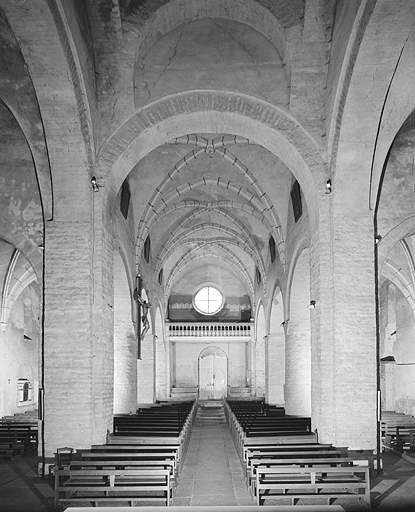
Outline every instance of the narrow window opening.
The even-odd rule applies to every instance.
[[[295,222],[298,222],[302,215],[302,209],[301,190],[300,186],[297,180],[296,180],[293,185],[291,191],[291,198]]]
[[[131,194],[128,179],[125,179],[122,185],[121,191],[120,208],[121,211],[125,219],[127,219],[128,215]]]

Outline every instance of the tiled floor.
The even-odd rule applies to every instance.
[[[195,421],[182,473],[175,494],[173,505],[181,506],[220,505],[224,506],[239,505],[252,505],[253,501],[244,482],[242,467],[224,416],[219,414],[219,408],[206,407],[201,409]]]
[[[217,411],[205,409],[197,418],[194,425],[183,470],[176,491],[173,505],[186,507],[191,506],[245,506],[252,505],[253,501],[245,485],[241,465],[229,430],[224,418],[213,417]],[[32,452],[8,461],[0,461],[0,512],[51,512],[53,500],[52,482],[36,476],[37,462],[37,454]],[[379,512],[415,512],[415,465],[404,460],[397,454],[390,452],[383,452],[383,475],[371,478],[371,492],[372,510]],[[344,505],[348,512],[354,508]],[[300,506],[296,505],[296,511],[301,512]],[[271,511],[275,507],[268,507]]]
[[[415,512],[415,465],[406,461],[394,452],[386,451],[382,455],[383,463],[383,473],[378,477],[371,478],[371,497],[372,509],[378,512]]]

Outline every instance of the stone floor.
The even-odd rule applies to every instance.
[[[181,506],[220,505],[224,506],[247,505],[253,504],[253,500],[247,489],[243,475],[242,466],[221,408],[215,407],[201,407],[194,424],[183,470],[175,494],[173,505]]]
[[[224,418],[219,410],[204,408],[198,414],[191,436],[185,463],[175,494],[173,505],[177,507],[204,506],[219,506],[226,511],[226,507],[245,506],[248,511],[248,506],[254,503],[246,487],[240,463],[231,435]],[[37,456],[35,451],[13,459],[0,461],[0,512],[51,512],[53,500],[52,481],[36,476]],[[383,452],[383,472],[380,476],[371,478],[371,493],[372,509],[381,512],[415,512],[415,465],[405,460],[394,452]],[[342,504],[348,512],[354,508]],[[301,512],[301,507],[296,504],[295,509]],[[364,505],[364,511],[369,509]],[[270,506],[269,510],[275,509]]]

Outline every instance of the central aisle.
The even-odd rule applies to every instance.
[[[237,505],[252,505],[253,501],[244,481],[242,467],[224,415],[223,408],[219,402],[200,402],[199,408],[192,431],[182,473],[179,478],[173,501],[173,506],[183,506],[220,505],[226,506]]]

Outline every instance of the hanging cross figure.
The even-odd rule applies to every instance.
[[[144,338],[149,329],[150,325],[148,319],[148,312],[151,305],[151,304],[142,299],[140,295],[137,294],[137,298],[136,299],[137,301],[140,305],[142,309],[142,314],[141,318],[142,322],[142,328],[140,336],[141,339],[145,339]]]

